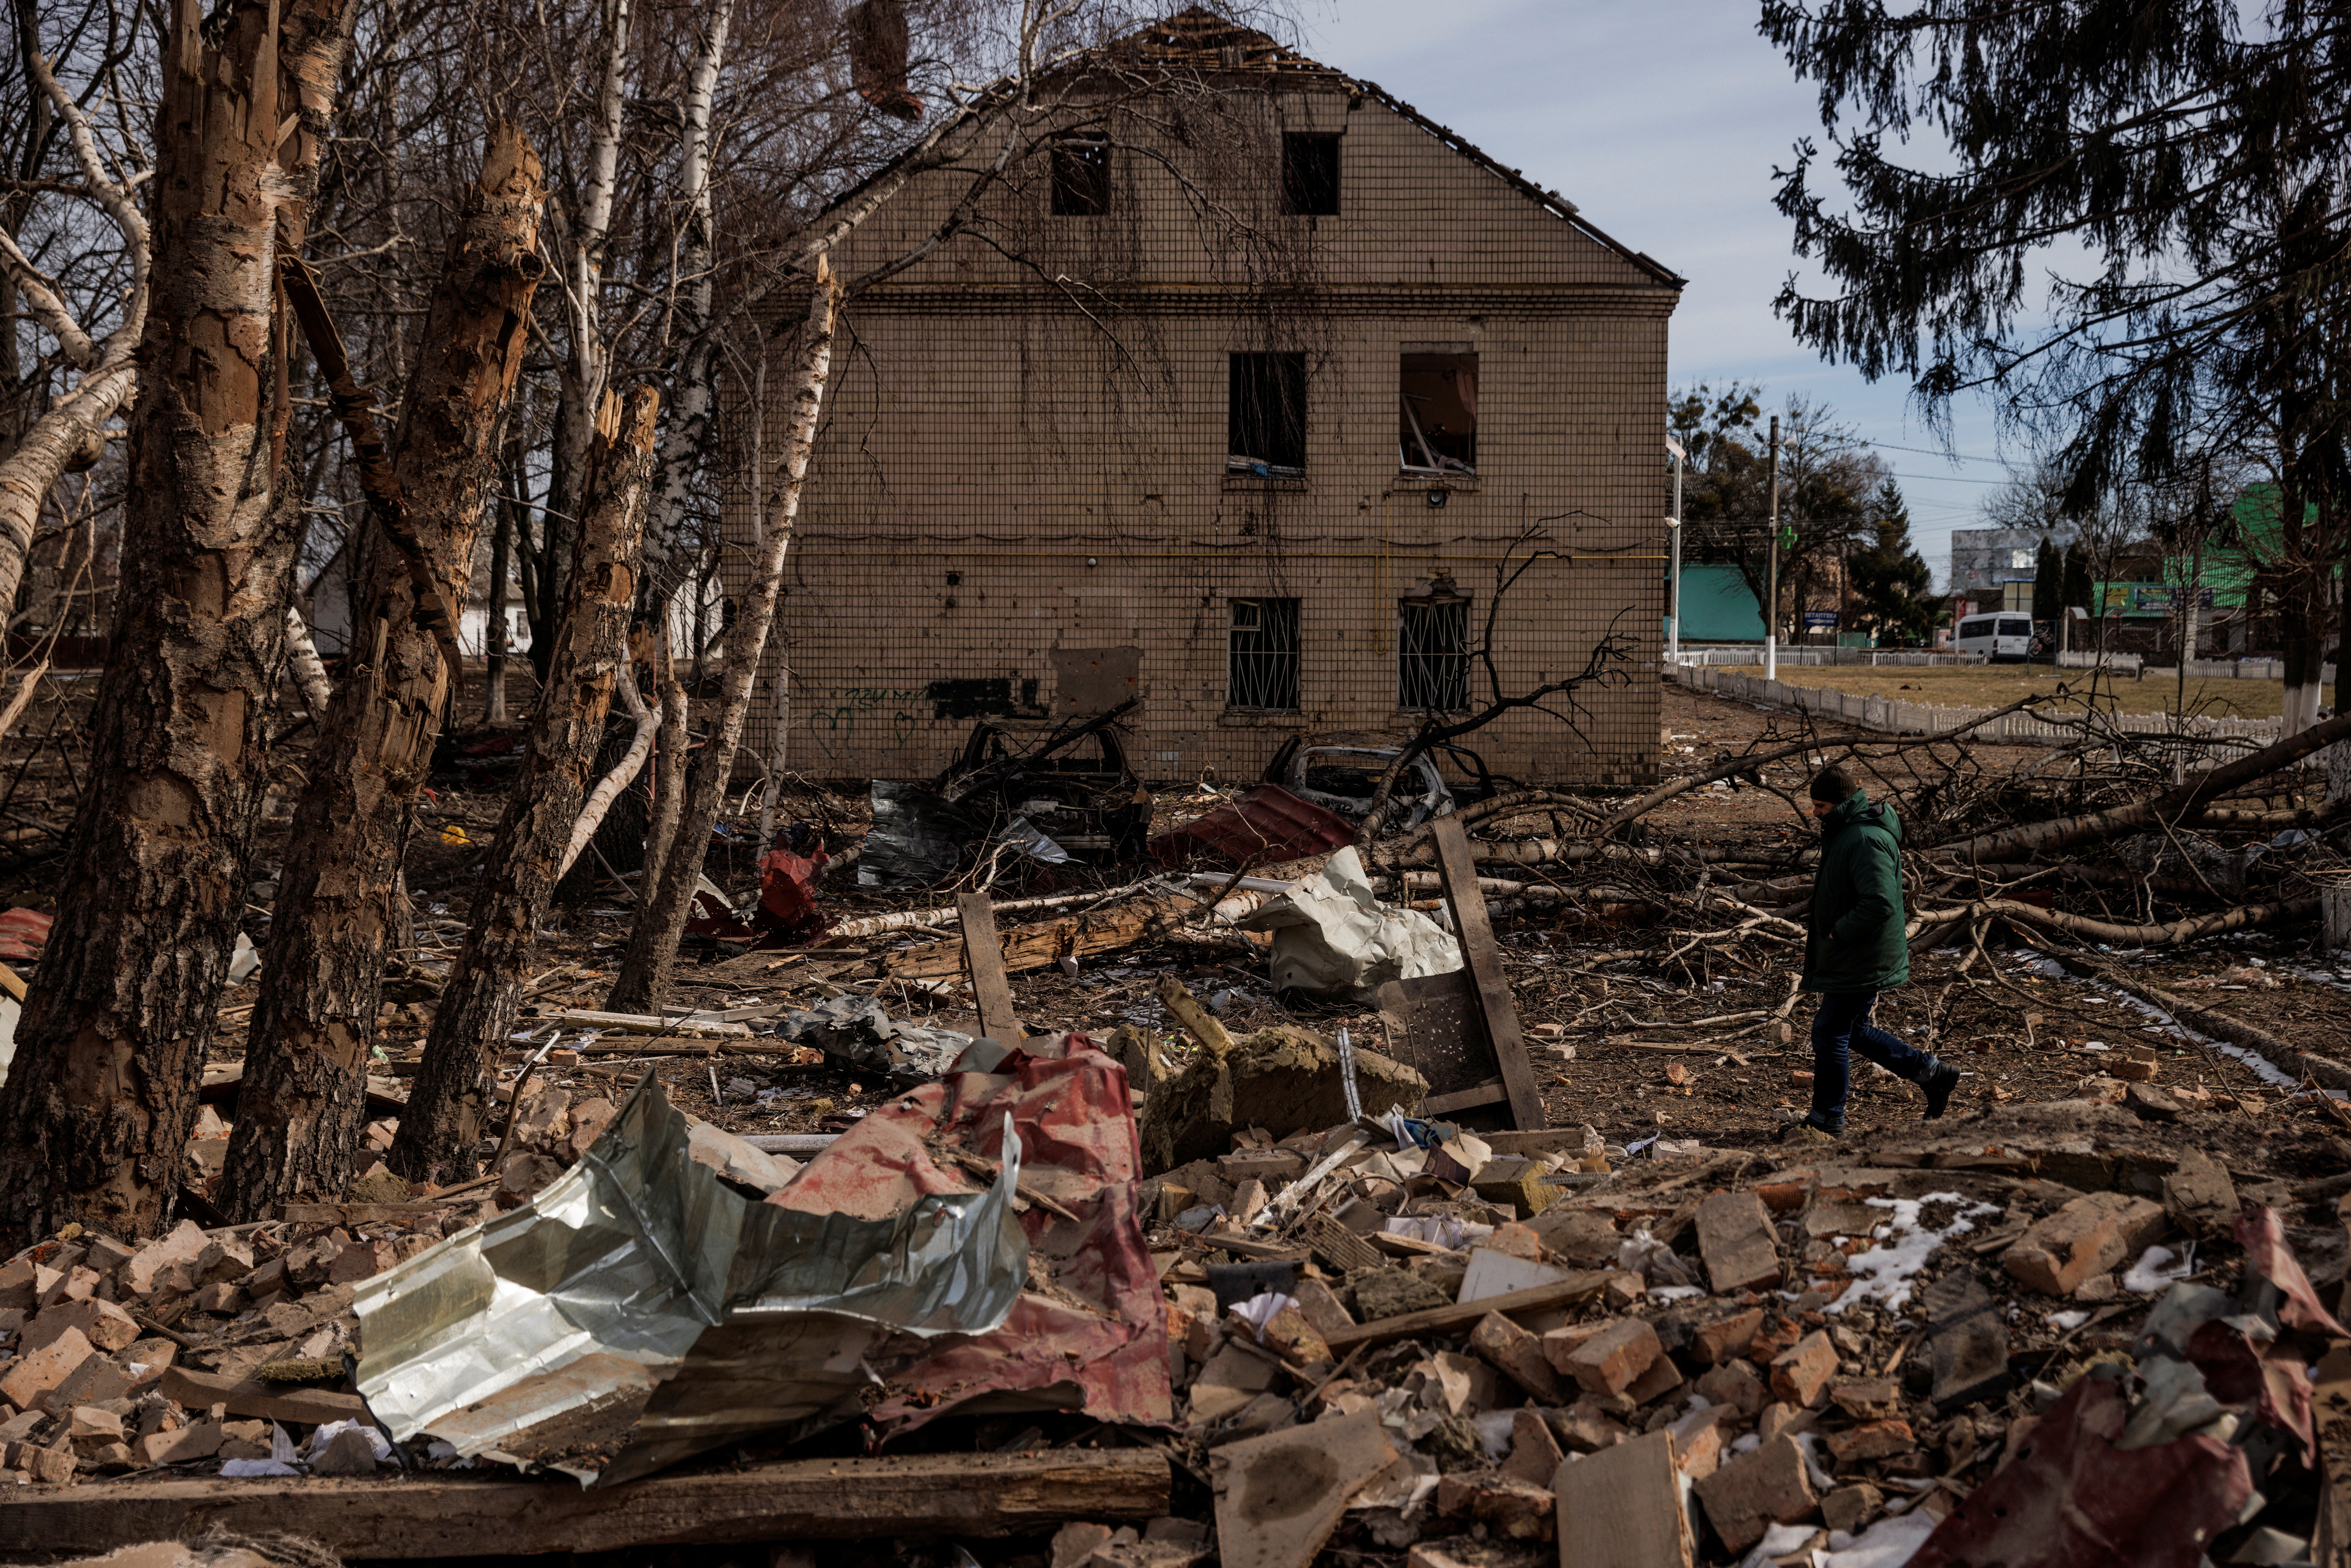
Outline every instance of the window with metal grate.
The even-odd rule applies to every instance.
[[[1468,601],[1453,600],[1403,601],[1399,606],[1398,665],[1398,706],[1405,710],[1459,711],[1468,706]]]
[[[1232,600],[1228,650],[1228,707],[1291,713],[1300,710],[1300,600],[1293,598],[1261,598]]]

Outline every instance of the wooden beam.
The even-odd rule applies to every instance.
[[[1437,1116],[1485,1104],[1508,1102],[1508,1089],[1502,1079],[1494,1078],[1465,1089],[1426,1098],[1416,1109],[1421,1117]]]
[[[1549,1311],[1598,1297],[1609,1277],[1606,1272],[1588,1271],[1571,1274],[1562,1281],[1486,1298],[1382,1319],[1325,1337],[1334,1354],[1408,1337],[1451,1334],[1472,1328],[1489,1312],[1516,1313]]]
[[[1236,1043],[1218,1019],[1197,1001],[1172,971],[1162,975],[1156,995],[1180,1025],[1211,1055],[1220,1058],[1230,1052]]]
[[[1026,1037],[1010,996],[1004,955],[995,924],[993,908],[985,893],[965,893],[957,895],[965,964],[985,1035],[1007,1046],[1017,1045]]]
[[[805,1460],[651,1477],[606,1490],[582,1490],[567,1477],[517,1481],[434,1474],[360,1479],[229,1479],[208,1478],[127,1486],[24,1489],[0,1509],[0,1559],[20,1560],[31,1553],[86,1555],[146,1541],[192,1540],[212,1527],[247,1536],[280,1531],[308,1538],[346,1557],[400,1559],[605,1552],[622,1548],[900,1536],[993,1536],[1044,1529],[1069,1520],[1139,1521],[1168,1512],[1171,1468],[1157,1449],[1045,1450],[1032,1455],[960,1454]]]
[[[1455,928],[1478,998],[1517,1129],[1536,1130],[1545,1126],[1545,1114],[1478,879],[1467,833],[1458,816],[1448,814],[1434,820],[1432,836],[1437,852],[1439,874],[1454,917]]]

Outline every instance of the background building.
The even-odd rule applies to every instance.
[[[1485,644],[1506,696],[1599,667],[1599,680],[1468,737],[1494,770],[1530,779],[1631,784],[1655,777],[1667,476],[1662,443],[1667,325],[1682,280],[1382,91],[1196,10],[1130,40],[1098,103],[1073,90],[1050,178],[1008,183],[956,236],[850,304],[758,708],[782,767],[822,778],[918,777],[939,769],[981,716],[1035,729],[1130,694],[1141,698],[1128,756],[1146,776],[1253,779],[1289,737],[1306,732],[1396,736],[1489,702]],[[969,184],[966,172],[918,175],[842,246],[834,269],[852,277],[919,242]],[[1134,95],[1150,70],[1196,72],[1217,90],[1245,144],[1177,141],[1184,112]],[[781,399],[768,409],[767,451],[781,451]],[[747,498],[736,495],[728,526],[748,538]],[[770,386],[791,350],[771,344]]]

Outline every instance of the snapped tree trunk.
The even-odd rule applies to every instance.
[[[153,299],[141,346],[122,542],[125,579],[91,723],[92,758],[59,887],[61,909],[26,1005],[13,1068],[0,1095],[0,1182],[7,1236],[28,1242],[76,1220],[121,1237],[154,1232],[177,1195],[204,1062],[242,912],[251,841],[268,787],[266,717],[276,697],[302,510],[279,480],[286,421],[284,317],[276,308],[279,248],[298,252],[348,40],[349,11],[336,0],[230,0],[207,15],[197,0],[175,0],[162,60],[152,199]]]
[[[639,389],[623,414],[618,394],[608,394],[590,452],[579,557],[568,582],[568,607],[549,657],[550,675],[535,706],[518,775],[497,830],[466,939],[444,988],[388,1163],[410,1179],[447,1181],[470,1178],[483,1100],[484,1067],[517,1019],[526,966],[557,880],[557,863],[582,806],[617,675],[628,664],[624,635],[635,596],[633,566],[642,539],[658,399],[651,389]]]
[[[425,318],[420,359],[384,480],[373,485],[373,522],[359,560],[364,596],[345,679],[329,707],[298,805],[262,969],[232,1138],[217,1201],[225,1211],[247,1219],[290,1197],[335,1198],[348,1183],[363,1125],[365,1061],[374,1039],[394,891],[413,809],[455,681],[445,606],[464,602],[482,516],[496,474],[496,436],[527,352],[530,304],[543,268],[537,248],[545,192],[538,160],[516,124],[492,126],[483,165]],[[416,581],[419,560],[434,581]]]
[[[718,814],[743,732],[776,602],[828,379],[839,290],[822,257],[798,347],[798,366],[778,486],[771,497],[765,492],[769,477],[756,468],[750,476],[756,505],[763,517],[754,579],[743,595],[726,641],[724,695],[717,724],[690,768],[679,824],[660,869],[657,888],[649,867],[632,931],[608,1006],[615,1010],[651,1010],[663,995],[698,880],[710,831]],[[765,417],[756,399],[752,418]]]
[[[1930,850],[1931,854],[1970,863],[2017,861],[2080,844],[2158,830],[2161,824],[2194,816],[2207,802],[2242,785],[2288,767],[2334,743],[2351,737],[2351,715],[2338,715],[2255,752],[2200,774],[2154,799],[2087,814],[2032,823]]]

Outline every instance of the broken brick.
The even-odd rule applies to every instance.
[[[1604,1327],[1570,1353],[1564,1370],[1585,1392],[1595,1395],[1621,1395],[1662,1356],[1663,1349],[1653,1325],[1642,1319],[1619,1319]]]
[[[2147,1199],[2101,1191],[2076,1198],[2031,1227],[2002,1256],[2007,1271],[2028,1288],[2050,1296],[2067,1297],[2091,1277],[2107,1273],[2162,1233],[2167,1219],[2162,1207]]]
[[[1801,1450],[1792,1437],[1782,1436],[1771,1438],[1695,1483],[1696,1492],[1718,1534],[1732,1552],[1742,1552],[1761,1539],[1771,1523],[1793,1523],[1810,1518],[1819,1507]]]
[[[1856,1421],[1876,1420],[1893,1416],[1896,1412],[1899,1390],[1892,1379],[1844,1379],[1832,1384],[1829,1390],[1830,1400]]]
[[[1815,1331],[1773,1359],[1771,1364],[1771,1384],[1773,1391],[1782,1400],[1804,1408],[1816,1407],[1825,1398],[1828,1381],[1837,1373],[1837,1353],[1825,1333]]]
[[[1499,1313],[1489,1313],[1477,1324],[1469,1338],[1469,1348],[1547,1406],[1560,1404],[1565,1394],[1557,1373],[1546,1359],[1541,1341],[1534,1334]]]
[[[1763,1323],[1763,1313],[1761,1308],[1747,1309],[1698,1325],[1690,1331],[1689,1354],[1710,1365],[1719,1364],[1745,1354]]]
[[[1563,1459],[1562,1450],[1541,1413],[1527,1407],[1513,1412],[1511,1448],[1508,1458],[1500,1468],[1503,1476],[1548,1488]]]
[[[139,1326],[128,1312],[110,1302],[87,1299],[60,1301],[41,1311],[26,1324],[18,1345],[26,1353],[54,1341],[68,1329],[78,1330],[89,1343],[104,1353],[120,1350],[139,1338]]]
[[[1571,1452],[1589,1454],[1626,1440],[1631,1435],[1628,1429],[1589,1399],[1579,1399],[1568,1407],[1552,1412],[1548,1418],[1563,1448]]]
[[[217,1453],[226,1436],[221,1423],[203,1422],[173,1430],[157,1432],[141,1438],[135,1448],[148,1465],[167,1465],[210,1458]]]
[[[46,1408],[42,1401],[67,1384],[76,1371],[96,1354],[89,1340],[77,1329],[69,1327],[46,1345],[16,1359],[0,1375],[0,1396],[20,1409]]]
[[[85,1406],[73,1408],[68,1415],[68,1436],[78,1456],[88,1459],[109,1445],[120,1442],[125,1435],[120,1416],[111,1411]]]
[[[1839,1487],[1824,1495],[1821,1502],[1823,1521],[1830,1530],[1857,1534],[1883,1508],[1883,1494],[1877,1487],[1865,1482]]]
[[[1917,1445],[1908,1423],[1897,1418],[1871,1421],[1845,1432],[1832,1434],[1825,1442],[1840,1464],[1859,1462],[1912,1451]]]
[[[183,1220],[172,1232],[137,1251],[122,1267],[120,1279],[131,1291],[143,1295],[155,1292],[158,1274],[175,1265],[193,1264],[211,1243],[202,1228],[192,1220]]]
[[[1742,1359],[1732,1359],[1702,1374],[1694,1385],[1695,1392],[1715,1404],[1736,1408],[1742,1417],[1752,1420],[1769,1401],[1768,1389],[1750,1364]]]
[[[1549,1488],[1499,1475],[1468,1473],[1445,1475],[1439,1480],[1436,1500],[1438,1512],[1449,1517],[1465,1517],[1486,1527],[1489,1532],[1512,1540],[1549,1540],[1553,1534],[1557,1502]]]

